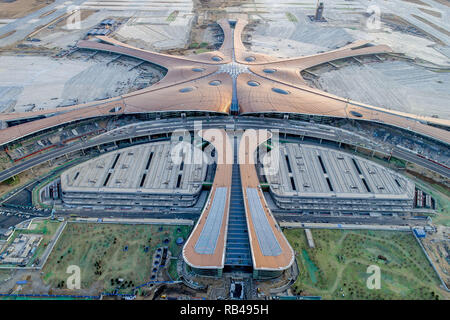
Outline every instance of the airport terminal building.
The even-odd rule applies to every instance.
[[[410,115],[353,102],[317,89],[306,87],[300,72],[333,61],[359,56],[391,53],[391,48],[381,45],[372,45],[366,41],[357,41],[335,50],[314,55],[285,59],[248,51],[240,39],[247,22],[239,19],[235,24],[228,21],[219,22],[224,34],[223,44],[218,50],[180,57],[135,48],[112,38],[99,36],[95,41],[78,41],[77,49],[108,52],[135,58],[157,65],[167,70],[165,77],[152,86],[114,98],[66,107],[61,110],[38,110],[29,113],[1,113],[0,145],[7,145],[48,130],[57,130],[69,124],[88,119],[116,119],[129,116],[140,116],[157,121],[172,119],[183,127],[187,118],[216,116],[225,119],[221,127],[236,126],[235,117],[262,120],[258,128],[267,128],[265,118],[282,119],[288,124],[289,119],[314,122],[342,119],[354,122],[374,122],[415,133],[446,144],[450,143],[446,120]],[[275,206],[301,214],[404,215],[413,208],[414,184],[397,173],[355,155],[313,145],[288,143],[280,146],[280,169],[273,176],[262,170],[263,177],[258,174],[254,161],[240,161],[241,138],[236,135],[226,142],[226,155],[234,158],[233,163],[218,163],[209,195],[201,215],[183,248],[183,259],[192,270],[200,275],[219,276],[226,270],[251,270],[255,279],[276,277],[295,264],[295,254],[274,217],[262,190],[261,181],[266,181]],[[168,208],[188,208],[197,204],[204,184],[212,174],[206,164],[173,163],[170,142],[159,141],[116,150],[85,162],[61,173],[61,198],[66,208],[117,210]],[[150,128],[127,128],[102,138],[110,144],[143,136],[151,137]],[[225,151],[216,142],[221,137],[203,133],[201,137],[215,147],[216,158]],[[284,122],[279,128],[304,136],[308,133],[296,127],[285,128]],[[256,148],[244,145],[245,157],[253,158]],[[93,139],[80,142],[79,151],[87,145],[100,148]],[[253,127],[246,125],[235,130],[243,130],[243,136]],[[61,149],[69,153],[67,145]],[[321,133],[327,137],[333,137],[328,133]]]
[[[265,279],[277,277],[293,265],[295,256],[291,247],[268,207],[261,188],[254,163],[254,157],[257,144],[251,145],[247,132],[228,138],[222,129],[211,136],[207,133],[202,137],[215,146],[216,153],[219,159],[226,159],[233,160],[226,163],[218,163],[212,188],[206,205],[203,211],[183,249],[183,259],[194,273],[204,276],[220,277],[223,272],[251,272],[254,279]],[[265,130],[259,130],[266,135],[264,139],[258,141],[258,145],[263,143],[271,137],[271,133]],[[226,144],[226,148],[221,147]]]
[[[270,188],[270,193],[276,205],[283,209],[294,209],[303,214],[313,214],[318,213],[334,215],[338,214],[365,215],[373,214],[384,215],[403,215],[412,211],[415,187],[413,182],[397,173],[373,162],[351,154],[332,149],[312,145],[291,143],[287,143],[280,146],[280,168],[275,174],[269,175],[265,167],[266,178]]]

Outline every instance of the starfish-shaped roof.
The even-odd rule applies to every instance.
[[[81,48],[122,54],[147,61],[167,69],[167,73],[163,79],[150,87],[114,98],[69,107],[31,112],[0,114],[0,120],[6,121],[35,118],[36,120],[0,130],[0,145],[42,130],[62,124],[84,119],[115,114],[133,114],[137,113],[195,111],[226,114],[231,113],[247,115],[262,113],[293,113],[354,119],[380,122],[410,130],[450,144],[450,137],[447,131],[427,124],[432,123],[445,126],[450,126],[449,120],[426,117],[388,110],[352,101],[308,86],[301,75],[301,71],[334,60],[362,55],[388,53],[392,50],[386,45],[372,45],[364,41],[357,41],[339,49],[323,53],[288,59],[281,59],[247,50],[241,40],[241,34],[248,21],[239,19],[235,23],[224,19],[218,22],[224,33],[224,42],[218,50],[201,54],[185,56],[177,56],[153,52],[137,48],[108,37],[99,36],[96,41],[79,41],[77,45]]]

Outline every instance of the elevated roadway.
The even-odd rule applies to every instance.
[[[395,157],[414,163],[439,174],[446,178],[450,178],[450,170],[441,165],[419,157],[412,151],[408,151],[398,147],[384,146],[363,136],[337,128],[298,122],[264,118],[236,117],[213,117],[209,118],[200,118],[181,121],[179,118],[138,123],[118,128],[86,141],[86,140],[58,148],[54,148],[47,152],[26,160],[0,172],[0,182],[12,177],[35,166],[45,162],[68,154],[118,141],[164,133],[170,133],[177,129],[191,131],[195,129],[194,120],[200,121],[203,129],[213,128],[250,129],[258,129],[279,130],[282,139],[283,133],[297,135],[301,137],[310,137],[333,141],[361,147],[388,155],[392,153]]]

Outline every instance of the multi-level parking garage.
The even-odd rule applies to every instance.
[[[327,214],[357,214],[368,215],[372,213],[386,215],[398,214],[402,215],[412,212],[415,186],[410,180],[386,168],[360,157],[346,153],[317,146],[288,143],[280,146],[279,150],[279,170],[272,174],[266,169],[271,194],[277,206],[284,209],[296,209],[300,213],[312,214],[316,213]]]
[[[104,167],[99,168],[95,188],[113,187],[121,175],[114,165],[117,155],[126,152],[124,147],[158,141],[163,137],[168,138],[172,130],[181,129],[197,134],[193,120],[202,120],[203,129],[226,129],[232,132],[233,140],[226,143],[230,151],[226,152],[216,147],[215,142],[205,137],[214,147],[217,153],[240,161],[218,163],[207,203],[183,251],[185,261],[201,274],[220,275],[223,270],[252,270],[255,278],[265,278],[277,275],[294,263],[292,251],[272,215],[262,191],[254,163],[248,160],[254,157],[255,147],[243,147],[243,159],[241,162],[241,145],[237,131],[262,128],[279,131],[283,139],[313,139],[320,143],[331,143],[336,148],[351,146],[389,156],[393,155],[417,163],[446,177],[450,176],[448,168],[421,158],[406,150],[380,145],[363,136],[325,125],[336,119],[351,122],[374,122],[424,136],[431,140],[448,146],[450,141],[447,129],[450,121],[391,111],[350,101],[307,86],[300,74],[302,70],[331,61],[355,56],[388,53],[391,49],[385,46],[373,46],[365,42],[357,42],[330,52],[300,58],[280,59],[247,51],[239,38],[246,22],[240,20],[235,23],[220,22],[225,39],[219,50],[186,57],[171,56],[138,49],[106,37],[98,37],[97,41],[82,41],[77,45],[83,49],[111,52],[131,56],[160,65],[168,70],[166,76],[153,86],[112,99],[58,109],[15,114],[1,114],[0,144],[3,146],[71,124],[89,120],[138,118],[137,122],[105,133],[94,138],[70,144],[61,144],[45,153],[35,155],[0,173],[0,181],[4,180],[45,161],[75,152],[97,148],[118,148]],[[135,187],[149,171],[139,169],[132,172],[136,179],[131,183],[126,182],[127,198],[136,197]],[[322,179],[328,177],[332,188],[338,188],[329,167],[322,171]],[[359,173],[354,182],[364,185],[362,175],[370,188],[369,178]],[[74,184],[76,172],[72,172],[67,182]],[[139,165],[144,166],[147,159],[145,155]],[[361,189],[360,195],[372,193]],[[330,193],[322,192],[322,196],[334,196]],[[177,171],[187,173],[185,168]],[[81,187],[88,188],[89,182]],[[178,179],[171,182],[177,185]]]
[[[130,147],[105,154],[99,157],[76,166],[64,172],[61,176],[62,200],[66,206],[81,206],[85,208],[125,208],[174,207],[189,207],[195,205],[202,189],[202,185],[206,176],[207,166],[205,162],[196,164],[182,159],[189,153],[179,149],[181,156],[172,154],[174,144],[166,141]]]

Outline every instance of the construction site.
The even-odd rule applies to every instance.
[[[100,205],[103,209],[113,206],[122,206],[121,209],[130,209],[134,206],[147,207],[191,207],[196,204],[201,192],[203,183],[206,178],[208,166],[185,163],[183,159],[178,163],[174,163],[171,156],[172,144],[163,142],[137,147],[132,147],[113,152],[81,164],[66,171],[61,176],[61,185],[60,190],[64,204],[70,207],[77,205],[86,208]],[[58,198],[57,195],[50,198]]]
[[[26,265],[38,246],[42,238],[40,235],[22,235],[19,237],[15,238],[11,245],[6,248],[0,257],[0,260],[2,264],[22,265]]]
[[[449,299],[450,157],[448,93],[450,64],[448,4],[437,0],[374,2],[367,0],[293,1],[150,1],[40,1],[12,0],[0,4],[0,300],[31,297],[82,299],[265,299]],[[388,274],[379,293],[365,292],[365,265],[376,263]],[[68,289],[66,268],[76,264],[84,271],[80,290]]]
[[[140,48],[184,55],[207,52],[218,48],[224,36],[214,23],[234,9],[250,18],[250,22],[243,35],[244,44],[253,51],[284,57],[313,54],[328,49],[339,47],[351,41],[368,38],[375,43],[387,44],[404,55],[381,60],[353,59],[349,62],[320,66],[320,70],[310,70],[316,87],[363,102],[396,110],[424,114],[425,110],[420,108],[426,100],[426,113],[441,117],[448,117],[447,100],[448,73],[437,72],[440,68],[447,69],[449,63],[444,44],[449,34],[426,23],[445,24],[444,16],[426,15],[426,21],[416,20],[415,24],[398,9],[394,14],[389,7],[383,8],[381,19],[384,27],[374,32],[364,33],[360,24],[366,19],[363,2],[342,3],[334,0],[321,9],[320,18],[311,20],[308,15],[315,11],[315,2],[285,3],[274,8],[272,2],[258,3],[246,1],[240,3],[221,1],[189,1],[177,2],[176,8],[168,2],[160,7],[159,11],[145,11],[152,6],[139,6],[137,15],[130,17],[128,10],[135,5],[129,2],[118,2],[114,8],[101,1],[81,4],[60,5],[41,2],[43,7],[31,15],[20,18],[4,19],[2,34],[20,24],[27,27],[0,39],[0,70],[10,76],[1,78],[0,89],[0,106],[3,112],[18,112],[61,107],[119,95],[148,86],[159,81],[163,75],[163,70],[130,58],[100,53],[75,52],[77,41],[97,36],[112,36],[118,40]],[[432,9],[442,12],[445,5],[430,0]],[[0,5],[20,6],[21,0]],[[399,1],[403,6],[416,7],[411,3]],[[71,27],[74,21],[80,25],[76,27]],[[325,15],[328,20],[319,22]],[[39,96],[34,94],[39,88]],[[283,37],[279,37],[281,29]],[[418,75],[412,77],[411,72]]]

